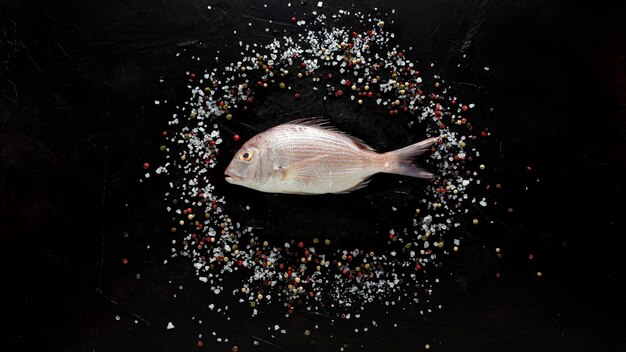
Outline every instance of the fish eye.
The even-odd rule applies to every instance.
[[[248,161],[252,159],[253,155],[254,154],[250,151],[246,150],[240,154],[239,158],[244,161]]]

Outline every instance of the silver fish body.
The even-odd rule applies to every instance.
[[[307,194],[346,193],[366,186],[371,175],[378,173],[392,173],[430,179],[432,174],[413,165],[411,160],[430,147],[437,138],[431,138],[404,148],[386,153],[378,153],[359,139],[343,133],[327,125],[324,120],[310,118],[297,120],[272,128],[255,136],[243,145],[232,160],[225,172],[227,182],[269,193]]]

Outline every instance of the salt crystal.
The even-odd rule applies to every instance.
[[[174,329],[174,325],[170,322],[168,322],[167,329],[169,330]]]
[[[321,1],[319,2],[318,2],[317,6],[321,8],[323,6],[323,2]]]

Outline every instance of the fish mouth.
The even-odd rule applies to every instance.
[[[225,180],[230,183],[235,183],[235,181],[240,181],[241,179],[241,177],[237,176],[232,174],[227,171],[226,170],[225,175],[226,175]]]

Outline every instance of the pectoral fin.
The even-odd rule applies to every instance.
[[[299,181],[305,181],[309,179],[314,176],[318,170],[319,166],[316,162],[328,156],[326,155],[319,155],[299,161],[293,163],[289,165],[284,167],[280,167],[276,168],[276,172],[278,172],[282,181],[296,180]]]

